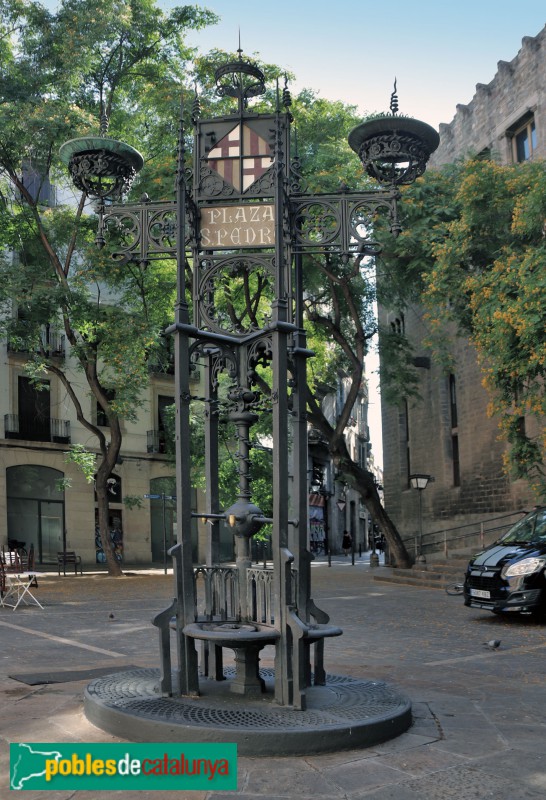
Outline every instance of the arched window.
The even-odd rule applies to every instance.
[[[36,465],[23,465],[6,468],[7,494],[8,538],[23,542],[28,550],[34,544],[37,563],[56,563],[57,552],[65,549],[64,502],[64,489],[59,485],[64,473],[52,468]]]

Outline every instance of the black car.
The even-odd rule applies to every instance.
[[[546,507],[540,507],[529,513],[512,527],[501,539],[473,557],[470,561],[466,572],[464,586],[464,601],[466,606],[486,609],[496,613],[509,612],[536,613],[546,617]]]

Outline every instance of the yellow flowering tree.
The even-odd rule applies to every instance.
[[[514,477],[527,479],[539,496],[545,494],[546,412],[546,169],[541,162],[502,166],[490,160],[471,159],[439,170],[433,170],[406,190],[403,207],[408,217],[399,241],[386,241],[385,261],[394,269],[405,270],[405,297],[421,302],[427,310],[431,347],[448,365],[450,357],[446,323],[455,323],[475,346],[483,373],[483,383],[490,396],[489,412],[498,419],[501,433],[507,442],[506,466]]]

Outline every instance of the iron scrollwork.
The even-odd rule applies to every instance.
[[[235,194],[234,187],[226,183],[217,172],[209,167],[205,166],[206,160],[200,166],[200,177],[198,189],[200,195],[207,197],[213,197],[217,198],[224,197],[229,197]]]
[[[135,179],[137,172],[135,166],[117,154],[103,150],[92,152],[75,153],[70,160],[68,167],[75,186],[90,196],[100,198],[116,196],[118,197],[127,192]]]
[[[118,242],[112,253],[113,259],[122,261],[135,260],[146,261],[163,257],[174,258],[176,254],[177,214],[175,203],[150,203],[145,196],[140,204],[101,207],[99,214],[102,218],[102,228],[107,227],[117,238]],[[188,247],[195,234],[195,213],[193,204],[188,204],[186,218],[186,244]]]
[[[219,375],[226,371],[230,379],[237,382],[238,376],[238,363],[235,351],[230,347],[223,343],[213,343],[201,340],[197,340],[190,346],[190,359],[191,367],[195,369],[200,358],[205,357],[210,359],[210,384],[212,389],[215,390],[219,387]]]
[[[254,254],[201,259],[199,265],[200,275],[198,285],[200,324],[206,329],[216,332],[244,336],[263,329],[269,323],[271,316],[271,304],[274,298],[274,270],[273,257]]]
[[[341,223],[337,209],[334,204],[313,198],[309,201],[300,203],[294,216],[294,231],[296,240],[302,247],[324,247],[335,242],[339,235]]]
[[[340,192],[336,195],[318,195],[307,199],[291,198],[292,224],[295,252],[334,252],[345,256],[358,253],[376,254],[379,246],[370,239],[373,229],[373,222],[378,213],[387,213],[390,219],[393,233],[397,227],[396,201],[398,196],[396,191],[373,191],[361,194]]]
[[[271,362],[273,358],[273,352],[272,335],[268,333],[254,340],[247,348],[246,358],[247,370],[247,380],[251,386],[255,384],[257,379],[256,367],[261,366],[267,367]]]
[[[430,153],[429,147],[419,138],[408,133],[391,133],[377,135],[363,142],[358,154],[368,174],[380,183],[397,185],[410,184],[424,173]],[[401,154],[407,161],[400,161]]]
[[[217,92],[220,97],[228,96],[237,98],[245,103],[249,98],[261,95],[265,92],[265,75],[256,65],[249,62],[244,62],[241,58],[235,61],[230,62],[218,68],[215,73],[215,78],[217,86]]]

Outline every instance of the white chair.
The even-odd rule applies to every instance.
[[[30,590],[36,583],[36,573],[32,572],[25,572],[17,574],[6,573],[3,568],[0,571],[0,607],[9,607],[16,611],[20,604],[29,605],[36,605],[43,609],[43,607],[34,595]]]

